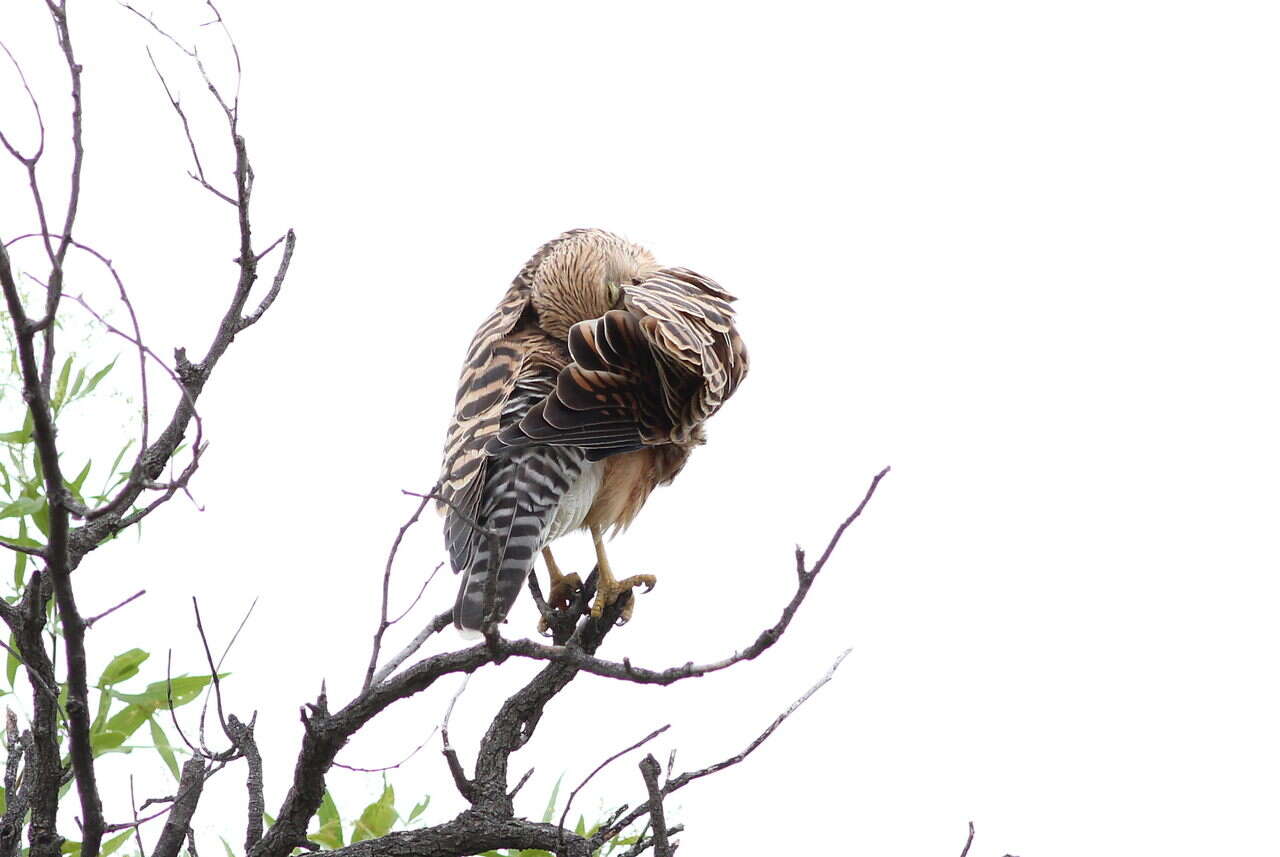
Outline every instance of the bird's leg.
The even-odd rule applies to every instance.
[[[648,574],[632,575],[620,581],[615,578],[607,558],[603,541],[603,527],[592,526],[591,530],[597,557],[598,578],[597,583],[597,595],[592,607],[592,617],[599,619],[605,608],[612,604],[621,595],[642,584],[646,586],[646,591],[652,590],[656,583],[656,577]],[[620,618],[620,624],[630,620],[634,605],[634,596],[626,606]]]
[[[562,573],[549,548],[544,546],[542,553],[549,575],[549,586],[547,600],[548,605],[557,609],[567,609],[572,603],[574,594],[582,585],[579,575],[575,573],[566,575]]]

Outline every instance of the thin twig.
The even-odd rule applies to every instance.
[[[112,607],[102,613],[85,620],[85,625],[86,629],[90,628],[98,621],[146,594],[146,590],[140,590],[128,598]]]
[[[386,631],[394,623],[388,620],[388,609],[390,582],[395,558],[407,531],[417,522],[430,501],[429,497],[423,497],[412,515],[400,528],[391,545],[384,567],[381,593],[380,616],[379,624],[373,637],[372,649],[362,689],[366,689],[372,684],[377,665],[382,639]]]
[[[36,152],[31,156],[23,156],[8,140],[0,129],[0,141],[16,159],[25,165],[32,165],[40,159],[43,153],[45,144],[45,128],[39,104],[30,87],[20,64],[6,45],[0,40],[0,48],[9,58],[18,74],[23,87],[34,109],[39,129],[39,142]]]
[[[577,795],[598,773],[615,760],[647,743],[670,728],[670,724],[666,724],[653,731],[638,741],[615,753],[603,761],[572,790],[562,812],[559,821],[559,825],[563,832],[565,822],[573,802]]]
[[[373,677],[373,685],[380,684],[385,680],[406,660],[419,650],[428,638],[439,632],[452,621],[452,608],[436,615],[428,625],[408,644],[395,656],[388,661]]]
[[[442,750],[452,777],[459,792],[466,799],[474,803],[476,796],[474,785],[467,777],[455,750],[451,745],[449,738],[448,725],[455,705],[469,683],[470,674],[467,673],[448,705],[440,729],[442,737]]]
[[[735,755],[700,770],[685,773],[673,779],[669,779],[661,790],[661,796],[665,797],[694,781],[740,763],[773,734],[775,730],[821,687],[828,683],[851,650],[846,650],[836,660],[828,671],[798,699],[784,711],[758,736],[742,751]],[[652,811],[653,800],[651,799],[630,812],[621,820],[597,832],[591,841],[593,851],[643,815]]]
[[[139,811],[136,801],[134,786],[134,778],[130,774],[130,803],[133,819],[132,827],[135,835],[135,840],[139,849],[139,855],[147,855],[142,838],[140,827],[142,822],[139,819]],[[168,812],[168,807],[160,813],[156,816]]]
[[[399,768],[413,757],[426,746],[439,728],[438,723],[421,743],[399,761],[393,764],[377,767],[362,767],[349,765],[334,761],[333,766],[356,772],[367,773],[379,773]]]
[[[197,599],[193,596],[193,606],[197,628],[210,670],[216,703],[216,708],[221,726],[225,735],[234,743],[223,710],[222,700],[218,670],[211,653],[206,635],[203,627]],[[203,716],[200,724],[202,744],[203,742]]]
[[[968,835],[967,840],[959,857],[967,857],[974,839],[975,833],[975,828],[974,824],[971,820],[968,824]]]

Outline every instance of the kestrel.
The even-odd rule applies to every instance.
[[[501,302],[475,334],[461,374],[454,415],[447,435],[440,488],[445,515],[445,539],[454,572],[465,572],[454,609],[454,625],[470,632],[483,628],[488,576],[497,568],[493,594],[496,619],[507,616],[541,549],[551,577],[551,600],[560,601],[577,576],[561,574],[547,545],[561,535],[583,527],[591,531],[597,556],[598,582],[593,616],[638,584],[654,585],[651,574],[617,580],[606,557],[603,535],[628,527],[656,486],[670,482],[683,467],[693,447],[704,442],[703,424],[730,396],[747,373],[748,357],[734,324],[733,297],[712,280],[687,269],[661,267],[647,250],[601,229],[570,230],[539,249],[519,273]]]

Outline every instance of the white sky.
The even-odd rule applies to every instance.
[[[959,854],[970,818],[978,825],[973,855],[1274,853],[1280,765],[1277,606],[1277,229],[1280,223],[1279,17],[1271,4],[1141,2],[764,4],[332,4],[223,2],[244,62],[243,125],[255,166],[259,247],[293,225],[299,245],[286,289],[266,320],[236,341],[201,401],[211,448],[193,489],[205,512],[178,501],[148,522],[139,546],[129,539],[91,556],[77,581],[88,613],[145,586],[148,596],[93,630],[94,674],[115,651],[137,645],[157,652],[143,678],[160,679],[167,646],[181,671],[202,670],[188,599],[197,595],[219,647],[255,596],[260,604],[230,660],[229,707],[258,713],[271,810],[282,800],[300,737],[297,709],[325,681],[338,704],[356,690],[368,653],[386,547],[413,506],[399,491],[433,484],[459,363],[470,336],[533,248],[568,227],[601,225],[648,245],[662,261],[708,273],[736,294],[753,374],[710,427],[711,441],[611,549],[619,569],[656,572],[660,584],[601,653],[657,667],[727,655],[772,622],[793,588],[792,545],[818,550],[882,465],[894,468],[780,644],[753,664],[664,690],[582,678],[557,700],[512,769],[538,768],[519,810],[536,815],[558,775],[575,784],[607,755],[670,721],[654,753],[691,769],[737,751],[852,646],[838,675],[745,764],[682,791],[673,815],[688,826],[683,854]],[[210,172],[227,174],[215,115],[176,55],[112,4],[71,3],[84,68],[88,157],[79,238],[104,249],[125,275],[153,347],[204,349],[234,280],[232,211],[185,180],[187,147],[142,51],[149,38],[200,128]],[[65,80],[40,3],[0,8],[0,35],[24,62],[59,137]],[[434,727],[455,683],[394,707],[339,757],[365,768],[398,761]],[[465,761],[498,701],[535,667],[515,663],[472,682],[453,717]],[[406,809],[429,791],[437,821],[458,807],[435,741],[390,776]],[[202,834],[242,840],[242,768],[219,774],[197,819]],[[139,797],[172,789],[152,752],[112,759],[109,821],[127,815],[123,771],[135,772]],[[399,604],[443,555],[435,519],[412,533],[395,581]],[[638,757],[617,762],[578,799],[583,810],[639,799]],[[20,172],[0,168],[0,235],[30,228]],[[339,773],[330,780],[348,816],[380,787],[378,777]],[[0,74],[0,122],[21,138],[29,117],[8,70]],[[112,422],[92,415],[63,438],[93,455]],[[414,619],[450,604],[455,580],[439,578]],[[575,535],[561,547],[565,565],[587,565],[590,541]],[[70,286],[108,307],[109,284],[94,275]],[[157,12],[181,33],[192,4],[165,3]],[[533,608],[521,602],[508,633],[532,631]],[[203,30],[211,63],[225,71],[212,31]]]

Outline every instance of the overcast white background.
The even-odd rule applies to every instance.
[[[335,704],[350,698],[364,672],[386,547],[414,504],[399,491],[433,484],[459,364],[472,334],[533,248],[568,227],[616,230],[735,292],[753,370],[675,486],[661,490],[611,552],[619,569],[656,572],[660,581],[602,653],[656,667],[726,656],[773,622],[794,587],[793,545],[817,551],[884,464],[894,469],[830,563],[784,640],[756,662],[664,690],[582,677],[554,702],[512,771],[538,768],[516,808],[537,815],[557,776],[575,784],[606,756],[669,721],[653,751],[691,769],[736,752],[851,647],[837,676],[745,764],[681,791],[670,814],[687,825],[682,854],[958,855],[970,819],[978,826],[973,855],[1274,854],[1280,797],[1277,368],[1280,22],[1268,3],[643,3],[334,4],[225,1],[244,64],[242,125],[257,174],[254,223],[259,248],[292,225],[299,245],[284,292],[264,321],[237,339],[200,401],[210,448],[193,490],[204,512],[180,500],[86,562],[76,579],[89,614],[144,586],[147,596],[92,630],[91,674],[131,645],[156,651],[142,678],[160,679],[167,647],[180,671],[203,670],[189,603],[197,595],[219,648],[255,597],[259,604],[229,661],[228,707],[258,714],[270,811],[283,799],[301,733],[296,710],[326,682]],[[153,348],[204,350],[234,282],[234,211],[186,180],[187,144],[142,51],[148,42],[183,93],[217,184],[230,186],[219,119],[178,56],[120,7],[72,0],[72,25],[85,71],[85,188],[78,237],[110,254],[125,277]],[[42,4],[13,2],[0,9],[0,35],[25,65],[55,137],[63,137],[65,75]],[[451,681],[392,709],[348,745],[339,761],[368,768],[393,763],[424,740],[456,684]],[[453,717],[465,762],[499,701],[536,667],[513,663],[473,681]],[[459,809],[436,740],[389,776],[405,810],[430,792],[432,821]],[[219,773],[196,820],[205,851],[243,840],[242,768]],[[142,749],[107,766],[109,821],[128,815],[124,771],[134,772],[139,797],[173,789],[159,758]],[[402,605],[443,554],[434,517],[413,532],[396,571],[394,602]],[[230,82],[225,54],[194,3],[163,2],[154,11],[183,38],[198,34],[218,79]],[[633,757],[615,764],[578,798],[587,815],[643,794]],[[123,429],[121,399],[63,432],[77,464]],[[19,168],[0,168],[0,236],[28,231],[32,220]],[[31,141],[31,116],[9,69],[0,74],[0,123],[20,141]],[[329,781],[349,818],[382,787],[378,776],[337,773]],[[392,648],[453,599],[455,579],[440,575]],[[110,284],[88,268],[70,288],[110,307]],[[589,539],[565,539],[562,564],[587,566]],[[522,601],[506,633],[532,633],[533,609]],[[45,175],[55,189],[64,148],[52,143]]]

